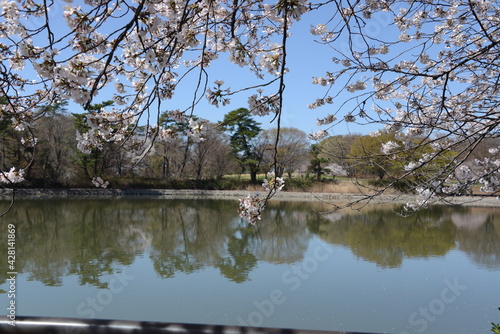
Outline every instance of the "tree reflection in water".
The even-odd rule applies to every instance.
[[[347,247],[358,257],[382,267],[400,267],[405,259],[443,256],[453,249],[463,251],[478,265],[491,269],[500,269],[500,209],[435,206],[406,218],[397,215],[395,207],[368,207],[361,211],[342,211],[324,215],[318,213],[326,208],[320,204],[308,202],[271,202],[264,214],[262,222],[256,226],[249,226],[237,216],[238,202],[231,200],[166,200],[143,198],[128,199],[70,200],[18,200],[12,211],[0,219],[4,226],[9,223],[16,224],[16,250],[18,257],[16,264],[19,273],[27,273],[29,278],[50,286],[59,286],[64,276],[77,275],[80,284],[106,288],[108,283],[102,277],[133,263],[137,256],[149,256],[158,275],[166,279],[180,273],[189,273],[208,267],[217,268],[224,277],[236,283],[247,281],[250,274],[260,261],[277,264],[298,262],[303,259],[311,238],[318,237],[331,244]],[[3,284],[6,280],[6,263],[0,263],[0,279]],[[0,252],[6,253],[6,243],[1,243]],[[7,206],[7,202],[0,202],[0,206]]]

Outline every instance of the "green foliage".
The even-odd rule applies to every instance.
[[[500,323],[495,323],[491,322],[492,326],[491,331],[495,334],[500,334]],[[500,311],[500,308],[499,309]]]
[[[74,162],[77,166],[81,167],[85,175],[85,178],[89,179],[92,176],[102,175],[104,171],[104,165],[105,165],[103,152],[97,149],[92,149],[90,154],[87,154],[75,149],[75,157]],[[79,133],[84,133],[89,131],[90,129],[86,122],[86,114],[77,114],[73,113],[73,122],[76,129]],[[84,108],[89,112],[96,112],[106,107],[114,105],[114,101],[110,100],[111,101],[105,101],[101,103],[88,105]]]
[[[381,188],[385,188],[389,187],[404,193],[408,193],[413,191],[414,189],[414,183],[409,180],[401,179],[396,179],[390,178],[392,179],[372,179],[367,181],[368,185],[375,187]]]
[[[322,235],[322,239],[334,245],[349,247],[355,256],[376,264],[382,268],[397,268],[401,266],[405,258],[427,258],[437,256],[443,256],[455,247],[454,225],[448,220],[451,213],[457,210],[443,206],[437,206],[417,213],[407,219],[403,219],[397,214],[388,215],[386,209],[376,206],[366,209],[362,215],[343,215],[332,224],[328,221],[318,229]],[[402,206],[393,208],[395,212],[401,212]],[[434,222],[438,220],[447,222],[438,225]]]
[[[310,191],[313,186],[317,184],[317,182],[315,178],[309,177],[297,177],[293,178],[290,178],[286,179],[286,186],[285,186],[287,191]]]
[[[93,112],[100,111],[100,110],[109,106],[111,106],[115,103],[114,102],[113,100],[109,100],[107,101],[103,101],[102,103],[90,104],[85,106],[85,110],[89,112]]]
[[[321,178],[322,174],[326,172],[322,165],[323,164],[329,162],[329,159],[321,156],[322,150],[321,146],[318,144],[313,144],[310,148],[310,153],[312,157],[309,165],[308,170],[316,174],[316,181],[321,181]]]
[[[256,181],[255,177],[259,167],[260,157],[252,143],[252,140],[261,132],[260,124],[252,118],[247,108],[239,108],[226,114],[222,123],[222,128],[230,133],[230,146],[236,159],[242,168],[243,169],[248,168],[252,177],[252,181]]]
[[[39,109],[43,111],[45,115],[63,114],[67,113],[68,101],[66,100],[62,100],[62,101],[54,103],[55,104],[46,105],[42,105]]]
[[[392,141],[401,145],[400,141],[397,140],[394,133],[381,133],[380,135],[376,136],[367,135],[356,138],[351,146],[350,155],[351,161],[353,161],[354,170],[359,174],[370,175],[378,177],[379,179],[383,179],[388,174],[394,174],[397,168],[394,162],[381,152],[381,148],[383,144],[389,141]]]
[[[11,125],[12,123],[10,117],[7,117],[3,116],[0,120],[0,136],[2,136],[6,133],[8,129]]]
[[[450,163],[457,154],[450,150],[444,150],[437,152],[426,138],[414,138],[409,142],[403,143],[397,138],[395,133],[383,132],[376,136],[367,135],[358,137],[353,143],[350,152],[350,158],[354,169],[358,174],[376,176],[381,180],[388,175],[391,180],[397,178],[404,176],[407,180],[425,182],[428,177],[438,178],[446,179],[451,171],[455,166]],[[428,161],[430,156],[432,158],[428,163],[423,163],[409,175],[406,168],[409,162]],[[389,152],[382,152],[383,145],[389,142],[393,142],[397,146]]]

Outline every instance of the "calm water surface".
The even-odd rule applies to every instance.
[[[136,199],[109,200],[18,200],[12,211],[0,220],[3,230],[9,222],[16,225],[17,315],[26,315],[137,320],[314,329],[406,333],[466,334],[489,333],[492,321],[500,322],[500,223],[499,209],[434,207],[407,218],[397,216],[395,207],[370,207],[359,212],[350,210],[322,215],[317,212],[324,210],[318,203],[280,202],[271,203],[260,224],[255,227],[247,225],[237,217],[237,201]],[[7,306],[7,264],[5,260],[0,263],[0,296]],[[1,254],[7,254],[6,241],[0,244]],[[7,206],[7,202],[0,202],[0,209]]]

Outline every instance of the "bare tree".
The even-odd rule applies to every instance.
[[[286,127],[288,128],[281,128],[279,134],[279,140],[277,140],[278,133],[278,129],[271,129],[262,131],[260,135],[262,138],[262,145],[265,145],[264,160],[269,170],[274,170],[277,176],[280,177],[286,172],[291,179],[293,173],[301,166],[307,163],[309,156],[309,142],[306,133],[299,129]],[[277,150],[274,149],[277,141]]]
[[[210,151],[210,158],[207,165],[206,174],[209,178],[222,179],[224,175],[235,172],[235,171],[239,170],[238,164],[236,162],[233,157],[228,137],[222,133],[217,133],[216,139],[217,143]]]
[[[214,125],[207,124],[209,130],[204,133],[203,141],[194,144],[190,154],[191,165],[192,167],[195,179],[199,180],[210,175],[215,175],[219,178],[221,178],[226,170],[217,160],[225,161],[227,163],[231,150],[228,136],[219,128]]]
[[[320,142],[320,158],[326,159],[330,162],[339,166],[344,170],[347,175],[351,177],[354,176],[354,167],[350,155],[351,149],[353,144],[357,139],[361,135],[350,134],[348,135],[339,135],[328,137],[324,139]]]
[[[157,176],[166,181],[179,177],[180,163],[182,160],[184,149],[183,151],[184,144],[182,138],[174,138],[167,140],[158,140],[155,144],[155,152],[148,158],[148,162],[152,167],[158,171]]]
[[[50,107],[50,112],[45,113],[44,117],[40,118],[37,122],[35,132],[36,137],[42,139],[38,145],[37,158],[36,162],[42,172],[41,176],[44,180],[46,184],[57,183],[66,185],[71,184],[74,180],[75,166],[73,162],[74,158],[74,151],[76,147],[75,128],[71,116],[66,113],[66,108],[67,102]]]

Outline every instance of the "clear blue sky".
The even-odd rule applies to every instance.
[[[282,118],[282,126],[299,128],[307,133],[315,132],[320,129],[316,124],[316,119],[321,118],[334,111],[340,103],[311,110],[306,106],[325,94],[327,88],[312,84],[313,76],[323,76],[326,71],[336,71],[336,65],[332,61],[333,52],[328,46],[318,45],[310,33],[310,27],[318,23],[318,13],[314,13],[313,16],[306,13],[303,19],[294,25],[292,29],[293,34],[288,40],[288,55],[287,64],[290,71],[286,76],[286,87]],[[226,55],[222,55],[209,69],[209,87],[213,87],[213,81],[220,79],[225,81],[223,88],[230,87],[232,91],[257,84],[262,82],[247,70],[229,62]],[[218,108],[207,103],[205,98],[196,108],[195,114],[214,122],[222,120],[224,115],[230,111],[242,107],[248,107],[247,100],[255,91],[247,91],[231,97],[231,102],[228,106]],[[193,99],[193,92],[198,74],[195,72],[179,86],[172,100],[165,101],[163,110],[185,109],[189,107]],[[330,135],[353,133],[360,133],[365,134],[379,129],[379,127],[369,126],[359,126],[353,123],[342,123],[330,131]],[[384,34],[388,27],[388,18],[376,20],[372,28],[375,33]],[[277,126],[270,123],[271,117],[256,117],[257,121],[261,122],[263,128],[271,128]],[[111,98],[111,90],[105,88],[96,99],[96,103]],[[277,89],[265,88],[263,94],[270,94],[275,93]],[[70,111],[74,112],[81,108],[73,105]],[[344,110],[336,118],[340,118],[349,110]],[[329,17],[328,13],[324,13],[325,23]],[[313,17],[316,21],[310,21]]]
[[[287,68],[291,71],[284,77],[286,86],[282,118],[282,126],[299,128],[307,133],[315,132],[320,129],[316,124],[316,119],[321,118],[336,110],[335,106],[325,106],[315,109],[310,109],[306,106],[324,95],[326,91],[326,87],[311,84],[314,76],[324,76],[325,72],[337,69],[332,61],[333,52],[328,47],[314,42],[315,37],[310,34],[311,20],[303,19],[293,26],[293,34],[288,40]],[[209,87],[213,87],[213,82],[218,79],[224,80],[225,84],[223,88],[229,86],[233,91],[243,87],[263,83],[247,70],[225,60],[228,57],[224,55],[208,69],[210,74]],[[200,103],[197,107],[196,114],[212,121],[222,120],[223,116],[230,111],[242,107],[247,107],[248,96],[256,93],[252,91],[247,91],[231,97],[231,102],[228,106],[218,108],[207,103]],[[332,134],[367,133],[377,130],[378,128],[343,123],[337,126]],[[192,86],[184,90],[180,89],[172,101],[174,105],[181,100],[186,108],[192,100]],[[273,117],[256,117],[257,121],[261,122],[263,128],[277,127],[269,122]],[[264,94],[276,93],[276,89],[264,88]],[[183,107],[179,106],[172,109]]]

